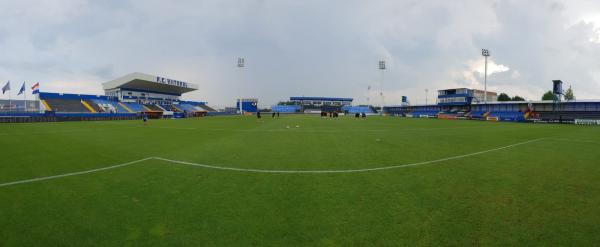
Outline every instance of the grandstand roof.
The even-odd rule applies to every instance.
[[[555,101],[551,100],[538,100],[536,101],[502,101],[488,102],[487,104],[491,104],[489,105],[496,104],[522,104],[533,103],[537,104],[544,103],[552,104],[556,103]],[[564,101],[560,101],[560,103],[600,103],[600,100],[562,100]],[[485,105],[486,103],[482,102],[474,102],[471,104],[476,105]]]
[[[291,102],[292,101],[297,100],[312,100],[329,101],[353,101],[353,99],[351,98],[343,98],[325,97],[306,97],[302,96],[304,97],[290,97]]]
[[[140,73],[132,73],[111,81],[102,83],[104,90],[117,89],[147,90],[160,93],[175,94],[181,95],[181,94],[193,91],[198,89],[198,85],[183,81],[166,78],[162,77]]]

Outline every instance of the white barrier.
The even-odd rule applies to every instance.
[[[580,125],[600,125],[600,120],[584,119],[575,119],[574,123]]]

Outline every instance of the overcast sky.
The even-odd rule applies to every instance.
[[[1,0],[0,5],[0,83],[12,80],[13,96],[22,82],[40,82],[42,91],[73,93],[103,94],[101,83],[134,72],[148,73],[199,84],[200,91],[184,95],[185,99],[208,101],[212,105],[233,105],[235,97],[258,97],[261,105],[269,105],[292,96],[318,96],[353,97],[356,103],[366,103],[368,85],[372,85],[371,103],[378,103],[377,92],[380,86],[381,75],[377,68],[379,60],[386,60],[388,67],[383,76],[386,104],[398,104],[402,95],[407,95],[412,103],[424,103],[426,88],[432,101],[437,89],[457,87],[483,88],[483,61],[480,48],[487,48],[491,52],[488,81],[488,89],[537,100],[551,85],[551,79],[561,79],[571,85],[578,99],[600,99],[600,1],[543,1],[424,0],[406,1],[348,0],[332,1],[266,0],[174,1],[152,0],[71,0],[49,1]],[[246,58],[246,67],[241,72],[236,66],[237,57]]]

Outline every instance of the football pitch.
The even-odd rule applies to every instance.
[[[233,116],[174,120],[151,120],[147,126],[140,121],[109,121],[20,124],[0,124],[0,246],[349,246],[448,245],[460,246],[485,245],[594,245],[600,243],[600,128],[591,126],[532,124],[383,117],[323,119],[313,115],[284,115],[277,119]]]

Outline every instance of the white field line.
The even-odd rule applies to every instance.
[[[213,169],[226,170],[245,172],[268,173],[357,173],[400,168],[423,165],[431,164],[473,156],[501,150],[531,143],[544,139],[544,137],[505,146],[472,153],[439,159],[421,162],[406,164],[391,166],[377,167],[373,168],[355,169],[326,170],[275,170],[263,169],[241,168],[227,167],[194,163],[190,162],[174,160],[157,157],[155,159],[173,163],[193,166]]]
[[[81,175],[91,173],[118,168],[131,165],[152,159],[164,161],[172,163],[192,166],[212,169],[236,171],[243,172],[266,173],[294,173],[298,174],[303,173],[307,174],[310,173],[314,174],[325,173],[357,173],[400,168],[432,164],[474,156],[519,146],[542,140],[543,138],[539,138],[496,148],[481,151],[462,155],[427,161],[400,165],[380,167],[359,169],[321,170],[273,170],[263,169],[241,168],[228,167],[202,164],[190,162],[174,160],[158,157],[149,157],[142,159],[106,167],[82,171],[50,176],[9,182],[0,184],[0,187],[4,187],[14,185],[34,182],[60,178],[64,177]]]
[[[30,179],[16,181],[4,183],[0,183],[0,187],[2,187],[14,185],[34,182],[53,179],[65,177],[81,175],[91,173],[107,170],[113,169],[117,168],[131,165],[142,162],[148,160],[153,159],[153,157],[147,157],[149,158],[144,158],[142,159],[129,162],[115,165],[101,168],[94,169],[68,173],[58,175],[43,177],[34,178]]]
[[[185,130],[196,130],[199,128],[194,128],[176,127],[160,126],[156,126],[158,127],[150,127],[153,128],[168,129]]]

